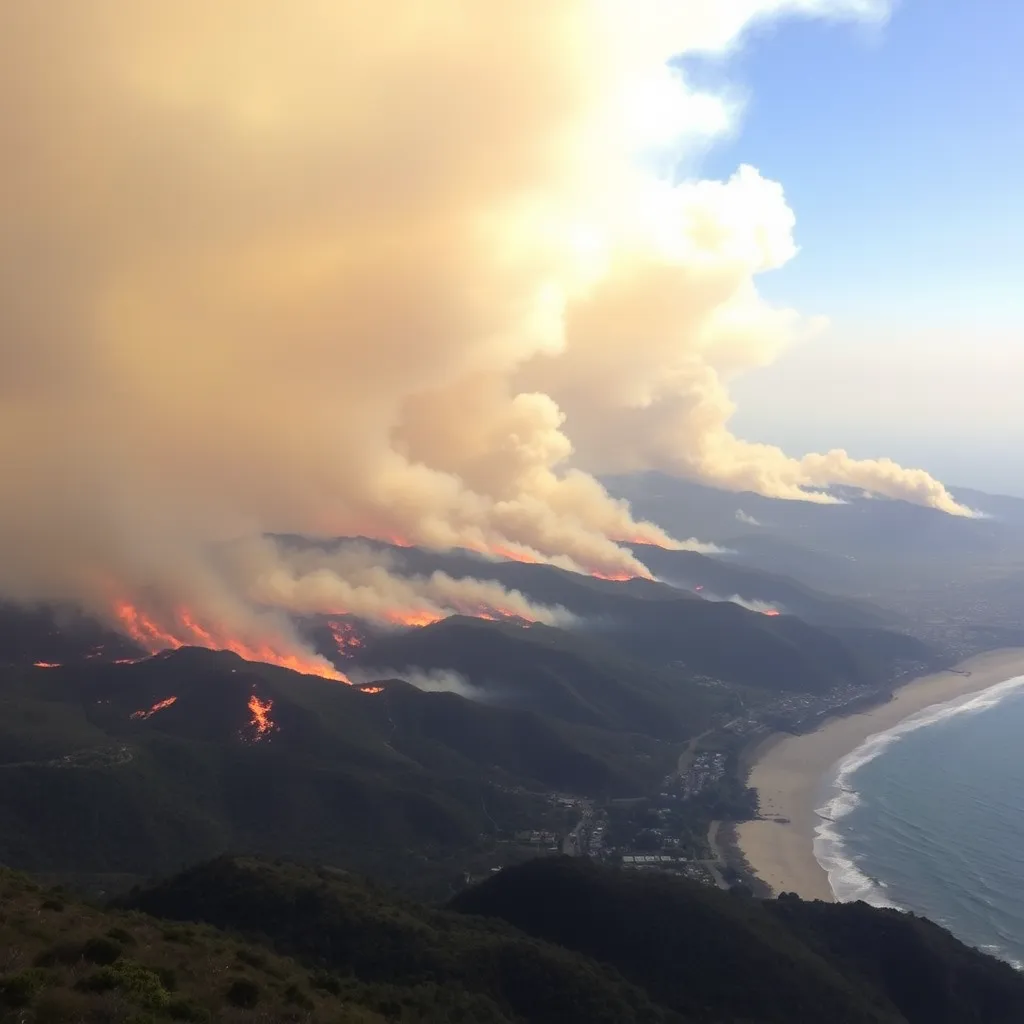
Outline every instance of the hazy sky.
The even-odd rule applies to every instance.
[[[708,153],[700,172],[722,177],[746,161],[783,185],[797,219],[798,257],[780,271],[760,277],[762,291],[773,300],[830,318],[828,332],[735,384],[737,433],[780,444],[795,453],[844,445],[856,456],[889,455],[905,463],[920,464],[950,482],[1024,495],[1024,405],[1024,189],[1021,184],[1024,149],[1024,4],[1012,0],[902,0],[882,28],[792,18],[750,35],[743,50],[722,63],[685,64],[698,81],[738,88],[746,106],[737,134]]]

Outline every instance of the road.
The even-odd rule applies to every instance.
[[[710,824],[707,839],[708,845],[712,854],[712,858],[704,863],[720,889],[730,889],[722,874],[722,869],[724,862],[717,840],[718,834],[721,824],[720,820],[713,820]]]
[[[588,801],[581,801],[581,818],[572,831],[568,834],[563,842],[562,853],[569,856],[583,856],[584,829],[588,827],[592,819],[593,805]]]

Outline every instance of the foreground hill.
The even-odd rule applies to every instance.
[[[651,874],[610,871],[584,861],[557,858],[509,869],[457,897],[451,906],[463,912],[498,917],[537,937],[557,943],[617,968],[658,1002],[692,1019],[706,1021],[738,1020],[768,1024],[883,1022],[914,1024],[1012,1023],[1024,1020],[1024,977],[1010,966],[963,945],[940,927],[921,918],[859,904],[835,905],[787,899],[763,902]]]
[[[325,978],[290,960],[207,927],[181,927],[136,913],[119,913],[86,906],[61,891],[41,887],[25,877],[0,868],[0,1019],[23,1024],[73,1024],[77,1022],[234,1021],[272,1020],[330,1024],[381,1024],[393,1018],[394,993],[386,987]],[[437,1019],[425,1012],[414,1020]]]
[[[428,980],[453,1002],[460,991],[489,1002],[504,1019],[554,1024],[645,1021],[693,1024],[1012,1024],[1024,1015],[1024,978],[1007,965],[969,949],[930,922],[861,905],[837,906],[786,900],[764,902],[662,877],[616,871],[585,862],[555,857],[504,871],[456,898],[446,911],[409,902],[349,875],[250,860],[220,859],[130,896],[129,905],[155,915],[206,923],[240,933],[306,965],[344,973],[363,984],[387,983],[398,988]]]
[[[411,1011],[388,1019],[439,1021],[519,1021],[534,1024],[655,1024],[680,1021],[612,969],[550,943],[531,938],[501,922],[483,920],[415,903],[343,872],[311,870],[288,864],[226,858],[188,870],[160,885],[131,894],[126,904],[154,915],[189,922],[202,922],[244,935],[312,968],[345,976],[367,985],[392,987],[396,1004]],[[436,1015],[421,1016],[411,993],[431,991]]]

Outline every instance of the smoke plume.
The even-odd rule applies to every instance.
[[[354,0],[78,1],[66,4],[3,3],[0,16],[0,446],[6,497],[0,508],[1,594],[21,600],[68,599],[146,633],[270,643],[281,656],[302,649],[283,611],[338,600],[397,600],[388,573],[345,580],[327,566],[278,566],[247,579],[227,574],[212,550],[272,532],[368,536],[553,561],[614,577],[646,572],[619,541],[677,544],[606,493],[592,472],[655,467],[787,498],[838,481],[954,512],[965,511],[927,474],[832,452],[799,460],[729,434],[728,378],[774,357],[806,324],[758,299],[752,277],[791,258],[793,218],[778,187],[746,167],[728,182],[660,183],[643,170],[730,125],[729,104],[694,90],[664,62],[673,54],[726,50],[753,21],[781,13],[872,17],[885,13],[873,0],[588,0],[516,4],[485,0],[385,0],[371,10]],[[417,599],[450,608],[461,583],[435,577],[412,584]]]
[[[384,624],[427,624],[455,613],[486,618],[511,617],[552,625],[570,625],[575,618],[563,608],[532,604],[517,590],[508,590],[495,582],[468,577],[456,579],[438,570],[427,576],[405,576],[395,573],[388,554],[359,543],[346,543],[331,551],[315,548],[282,551],[271,541],[236,544],[227,555],[228,573],[237,591],[259,606],[279,608],[301,615],[349,615]]]
[[[383,668],[367,668],[360,666],[351,670],[352,681],[358,685],[393,679],[401,680],[425,692],[443,692],[454,693],[466,699],[481,701],[492,695],[480,687],[475,686],[463,675],[453,670],[447,669],[424,670],[419,668],[407,667],[403,669]]]

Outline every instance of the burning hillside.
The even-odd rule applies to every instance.
[[[348,682],[346,677],[323,658],[315,654],[307,656],[276,648],[268,643],[248,645],[229,635],[217,636],[198,624],[188,609],[180,609],[171,616],[171,623],[159,626],[152,618],[126,602],[119,602],[116,607],[115,612],[126,633],[141,646],[155,653],[163,650],[180,648],[184,646],[196,646],[230,651],[247,660],[264,662],[307,674],[319,675],[325,678]]]

